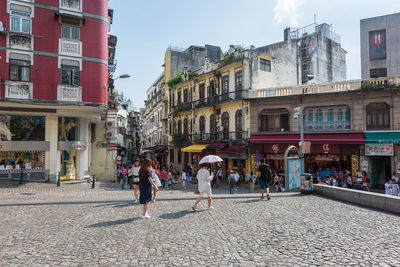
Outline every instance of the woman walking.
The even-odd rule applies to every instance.
[[[197,174],[198,185],[198,189],[200,193],[200,195],[196,201],[194,206],[192,208],[194,212],[195,210],[196,212],[198,203],[202,200],[203,196],[208,198],[208,209],[215,209],[211,206],[212,202],[211,196],[212,198],[211,186],[210,182],[212,181],[214,177],[214,172],[210,175],[207,164],[202,164],[200,169]]]
[[[138,159],[136,159],[133,166],[132,167],[131,172],[133,176],[133,185],[135,201],[135,204],[138,204],[139,202],[138,195],[139,195],[138,193],[140,189],[139,174],[140,167],[140,163]]]
[[[158,192],[158,188],[153,181],[151,171],[151,167],[152,163],[149,159],[145,159],[141,166],[139,171],[140,195],[140,204],[143,204],[143,210],[141,218],[146,219],[150,218],[150,215],[148,215],[147,210],[148,210],[148,206],[152,198],[152,187],[154,188],[154,192]]]

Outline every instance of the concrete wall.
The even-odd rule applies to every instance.
[[[328,186],[329,185],[314,184],[313,187],[315,193],[320,195],[335,199],[352,203],[372,208],[374,208],[399,214],[400,214],[400,197],[384,195],[384,194],[375,193],[357,190]]]
[[[389,77],[400,76],[400,51],[397,46],[400,42],[400,13],[360,20],[360,25],[361,63],[362,79],[370,78],[370,69],[381,68],[387,68],[387,76]],[[369,47],[369,31],[382,30],[386,28],[386,59],[374,60],[370,60]]]
[[[346,80],[346,52],[342,49],[340,44],[326,37],[321,33],[314,33],[298,39],[289,39],[286,41],[273,44],[258,48],[252,51],[252,89],[256,89],[298,85],[308,82],[308,76],[313,77],[309,82],[314,83],[321,83]],[[269,56],[271,59],[271,72],[260,70],[260,58],[268,59]],[[309,60],[310,64],[309,72],[304,72],[301,66]]]

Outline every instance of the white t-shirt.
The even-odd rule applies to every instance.
[[[222,174],[222,170],[218,170],[218,176],[220,176],[221,178]]]
[[[388,195],[392,195],[393,188],[393,184],[385,183],[385,194]],[[388,188],[391,186],[392,186],[392,188]]]
[[[235,182],[239,182],[240,175],[237,173],[235,173],[234,178],[235,178]]]
[[[132,174],[136,176],[139,176],[139,173],[140,167],[133,167]]]
[[[210,183],[211,179],[209,171],[206,169],[200,169],[197,174],[198,185],[198,189],[200,193],[207,192],[207,193],[211,193],[211,185]]]
[[[186,172],[182,172],[182,180],[186,180]]]

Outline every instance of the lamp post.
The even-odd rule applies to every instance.
[[[300,140],[299,144],[301,161],[302,161],[301,167],[301,171],[304,172],[304,162],[305,164],[304,157],[303,149],[304,141],[304,123],[303,106],[299,106],[294,109],[295,112],[293,118],[294,116],[294,119],[300,118],[299,123]]]

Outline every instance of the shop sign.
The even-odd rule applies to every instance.
[[[120,155],[119,154],[116,158],[117,161],[122,161],[122,156]]]
[[[315,154],[340,154],[340,145],[336,144],[312,144],[311,148],[311,152]]]
[[[63,151],[74,150],[78,150],[83,151],[81,150],[86,150],[87,145],[86,142],[78,141],[62,141],[58,142],[58,150]]]
[[[368,160],[362,160],[360,165],[361,169],[361,171],[365,171],[368,172]]]
[[[302,160],[298,159],[287,160],[288,166],[289,186],[289,190],[300,188],[300,183],[301,165],[301,161]]]
[[[323,153],[329,153],[330,151],[330,145],[328,144],[323,144],[322,147]]]
[[[393,150],[393,144],[365,144],[365,155],[368,156],[392,156],[394,155]]]
[[[49,151],[50,149],[50,142],[42,141],[0,141],[0,151],[16,152],[35,151]]]

